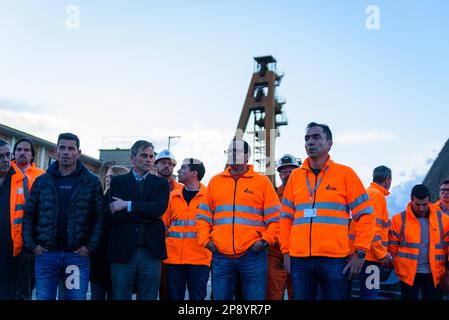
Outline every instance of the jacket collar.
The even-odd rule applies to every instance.
[[[386,196],[390,194],[390,192],[386,189],[378,184],[374,182],[373,181],[370,185],[370,187],[372,187],[380,191]]]
[[[185,187],[185,185],[183,185],[182,188],[179,188],[175,190],[171,193],[173,197],[179,197],[183,198],[183,191]],[[200,188],[198,194],[195,196],[204,196],[206,193],[206,188],[201,182],[200,184]]]
[[[417,219],[421,217],[417,215],[416,215],[413,210],[412,207],[412,203],[410,202],[408,203],[406,211],[407,215],[414,217]],[[429,204],[429,213],[426,217],[430,219],[431,218],[435,216],[436,218],[436,214],[437,212],[435,206],[430,203]]]
[[[19,180],[23,180],[25,177],[24,173],[19,169],[14,161],[12,162],[11,163],[11,167],[10,172],[11,176],[15,175],[15,179]]]
[[[308,157],[304,162],[301,167],[301,168],[305,170],[312,171],[311,167],[310,166],[310,158]],[[331,161],[331,156],[329,155],[327,160],[322,169],[326,168],[326,167],[330,166],[334,163],[332,159]],[[321,171],[322,173],[322,170]]]
[[[249,178],[254,176],[255,174],[254,170],[253,165],[247,165],[248,167],[248,169],[241,177]],[[222,176],[232,177],[231,173],[230,175],[230,171],[231,169],[229,165],[222,173],[219,174]]]

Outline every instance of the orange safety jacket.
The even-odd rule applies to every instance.
[[[26,183],[31,187],[36,179],[36,178],[45,173],[45,171],[37,167],[36,167],[34,163],[31,163],[28,167],[25,172],[27,179]],[[16,165],[17,168],[19,168],[17,165],[15,160],[11,162],[13,163],[12,164]]]
[[[386,201],[385,197],[389,194],[388,190],[373,182],[367,189],[367,193],[374,211],[376,221],[374,231],[374,236],[371,243],[371,247],[365,258],[368,261],[379,262],[379,260],[385,258],[387,254],[388,236],[388,231],[390,224]],[[353,249],[353,245],[355,238],[355,232],[357,223],[353,219],[350,224],[349,237],[349,243],[351,248]]]
[[[33,179],[22,173],[20,169],[16,165],[14,161],[10,164],[13,171],[11,178],[10,207],[10,213],[11,235],[13,243],[13,256],[18,256],[21,251],[23,246],[22,233],[22,225],[26,199],[28,198],[32,183],[36,177]]]
[[[248,171],[235,181],[230,172],[230,168],[212,178],[207,188],[207,195],[204,202],[199,206],[197,218],[198,236],[201,245],[206,246],[210,240],[214,242],[219,252],[226,255],[237,256],[242,254],[256,242],[263,239],[273,246],[279,234],[279,226],[280,204],[273,186],[267,177],[255,172],[252,165],[248,165]]]
[[[412,287],[418,265],[419,249],[421,238],[420,222],[413,212],[411,203],[409,203],[406,210],[392,217],[392,224],[389,233],[388,251],[394,258],[394,265],[395,271],[399,279]],[[429,258],[430,266],[435,286],[437,286],[441,277],[446,270],[446,266],[449,242],[449,217],[439,211],[432,205],[430,205],[429,226]]]
[[[196,218],[197,210],[200,204],[204,201],[206,194],[206,187],[201,183],[200,189],[196,196],[191,200],[189,206],[183,197],[183,188],[175,190],[171,193],[169,205],[167,210],[163,217],[164,222],[167,230],[166,236],[167,258],[163,263],[170,264],[181,264],[204,265],[210,266],[212,254],[209,250],[199,244],[197,235]]]
[[[439,210],[445,214],[449,216],[449,205],[447,208],[445,207],[444,206],[441,202],[441,200],[439,200],[435,203],[434,204],[437,208]]]
[[[176,179],[171,178],[169,179],[170,191],[172,192],[183,188],[183,184],[180,183],[175,180]]]
[[[275,244],[271,246],[269,246],[268,250],[268,254],[271,256],[275,257],[276,259],[281,260],[283,259],[283,256],[281,251],[280,248],[279,238],[277,238]],[[282,185],[278,187],[276,191],[279,201],[282,201],[284,190],[284,185]]]
[[[349,224],[351,215],[354,220],[358,222],[356,228],[356,236],[353,247],[367,252],[370,248],[374,233],[375,216],[365,189],[359,178],[351,168],[334,162],[329,158],[317,177],[311,170],[309,157],[301,167],[294,170],[290,176],[284,192],[281,209],[280,230],[280,240],[282,253],[295,257],[303,257],[320,256],[337,258],[346,257],[351,252],[348,239]]]

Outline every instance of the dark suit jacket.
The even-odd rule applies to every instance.
[[[117,197],[125,201],[132,201],[131,213],[125,209],[112,215],[111,219],[112,223],[111,232],[109,240],[108,252],[109,258],[111,263],[126,263],[130,261],[136,248],[138,239],[138,224],[144,224],[145,239],[151,254],[155,258],[163,260],[167,258],[165,242],[165,227],[161,218],[168,206],[170,191],[168,181],[152,174],[149,174],[144,181],[144,191],[142,195],[138,189],[137,182],[132,172],[130,173],[113,177],[111,181],[110,190],[110,202],[113,201],[112,197]]]

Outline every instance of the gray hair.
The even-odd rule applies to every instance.
[[[136,155],[140,152],[139,151],[147,149],[149,147],[151,147],[154,151],[154,145],[150,142],[143,140],[139,140],[135,142],[131,148],[131,155],[134,156],[138,156]]]
[[[392,176],[392,172],[390,168],[387,167],[382,165],[375,168],[373,172],[373,182],[377,183],[381,183],[385,181],[388,178]]]

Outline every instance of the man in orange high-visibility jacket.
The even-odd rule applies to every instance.
[[[35,153],[35,149],[32,141],[26,138],[22,138],[16,142],[13,148],[13,154],[14,160],[12,161],[12,165],[17,167],[25,175],[23,183],[24,183],[25,201],[28,197],[28,189],[30,190],[37,177],[45,173],[45,171],[36,167],[34,163]],[[16,300],[31,300],[33,289],[35,285],[34,276],[34,254],[23,249],[21,253],[17,258],[17,267],[18,271],[16,289]]]
[[[411,193],[411,201],[404,212],[395,215],[392,219],[392,223],[389,234],[388,250],[394,258],[394,265],[395,271],[400,281],[402,297],[403,300],[417,300],[420,289],[423,300],[434,300],[439,299],[439,292],[438,285],[442,276],[447,272],[449,236],[449,217],[437,210],[435,206],[430,204],[430,192],[425,185],[420,184],[413,187]]]
[[[283,300],[286,288],[287,288],[289,301],[293,299],[293,294],[291,280],[290,276],[287,270],[285,270],[283,263],[283,257],[278,240],[274,245],[269,247],[268,254],[268,264],[267,287],[266,300]],[[277,188],[276,192],[280,201],[282,200],[284,189],[290,176],[292,171],[301,165],[301,161],[291,155],[287,154],[278,160],[277,169],[282,182],[282,185]]]
[[[205,201],[206,191],[206,187],[200,183],[205,173],[205,168],[202,162],[196,159],[189,158],[184,160],[178,172],[178,180],[184,184],[182,188],[172,192],[168,208],[163,218],[167,231],[166,238],[167,258],[164,262],[167,276],[168,296],[170,300],[184,300],[186,287],[188,291],[190,300],[204,300],[207,292],[207,284],[209,276],[209,271],[212,253],[209,250],[199,244],[197,235],[196,220],[197,209],[201,203]]]
[[[332,144],[332,135],[329,126],[312,122],[307,126],[305,138],[305,146],[308,157],[300,168],[293,171],[286,186],[282,202],[280,228],[280,236],[281,250],[284,255],[284,263],[291,273],[294,297],[299,300],[315,300],[317,291],[319,285],[325,300],[342,300],[346,298],[347,282],[349,269],[349,278],[359,274],[374,235],[374,229],[375,219],[370,202],[362,183],[356,174],[351,168],[335,163],[330,159],[329,154]],[[354,243],[355,253],[351,254],[348,238],[349,220],[351,216],[357,222],[356,237]]]
[[[367,189],[367,193],[369,197],[375,214],[376,222],[372,241],[359,277],[360,281],[360,299],[365,300],[376,300],[378,296],[380,277],[380,269],[382,265],[388,265],[389,261],[389,256],[387,253],[389,218],[385,196],[389,195],[389,190],[391,186],[392,178],[392,170],[385,166],[379,166],[374,169],[373,174],[373,181]],[[352,248],[356,234],[355,233],[357,222],[352,219],[349,232],[349,239],[350,247]],[[350,284],[352,288],[352,282]]]
[[[279,233],[279,217],[280,203],[273,186],[267,177],[254,172],[253,168],[248,162],[250,155],[250,149],[248,143],[240,139],[234,139],[228,149],[228,161],[229,167],[223,172],[213,177],[208,185],[206,201],[200,205],[197,217],[198,236],[200,244],[212,251],[212,289],[215,300],[231,300],[234,292],[237,274],[239,273],[242,287],[243,299],[248,300],[263,300],[266,294],[267,264],[267,248],[275,243]]]
[[[449,216],[449,179],[445,179],[447,180],[443,180],[440,184],[439,195],[439,200],[434,204],[436,205],[438,210]]]
[[[11,159],[12,155],[10,145],[5,141],[0,139],[0,300],[15,300],[16,292],[17,264],[17,258],[21,252],[23,247],[22,232],[22,225],[25,202],[25,194],[30,192],[30,188],[25,189],[25,182],[26,177],[17,166],[11,163]]]

